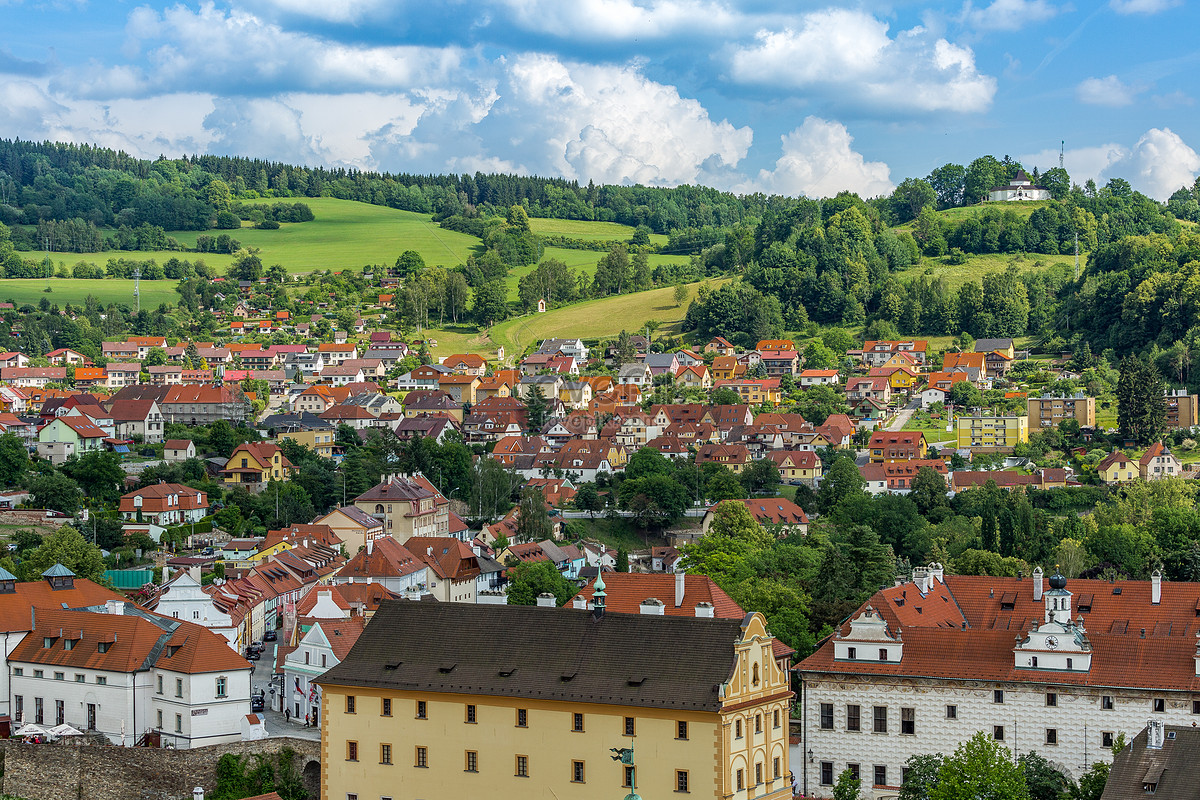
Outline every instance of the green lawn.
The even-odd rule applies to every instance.
[[[629,331],[639,330],[651,319],[662,323],[658,333],[678,333],[688,304],[695,298],[699,284],[688,284],[688,297],[677,307],[673,299],[674,287],[670,287],[582,302],[541,314],[525,315],[494,326],[490,332],[493,342],[504,345],[509,356],[516,356],[532,343],[546,338],[561,337],[598,338],[615,336],[623,329]],[[714,286],[721,281],[713,281]]]
[[[601,222],[539,218],[530,218],[530,227],[538,235],[554,235],[583,240],[610,241],[628,242],[633,236],[635,229],[629,226],[611,222]],[[665,234],[650,234],[650,241],[654,244],[666,245],[668,238]]]
[[[1046,269],[1055,264],[1065,264],[1073,269],[1073,255],[1003,254],[968,255],[966,262],[960,265],[949,264],[947,257],[924,257],[918,265],[896,274],[900,280],[911,280],[921,276],[931,279],[944,278],[951,289],[956,290],[967,282],[980,282],[985,274],[993,272],[1002,272],[1014,264],[1020,272]],[[1081,265],[1085,255],[1081,253]]]
[[[11,301],[18,305],[28,303],[37,305],[43,297],[60,306],[68,304],[82,305],[89,294],[95,296],[102,304],[125,303],[131,308],[136,307],[133,291],[134,281],[113,279],[81,280],[55,279],[0,279],[0,301]],[[161,303],[176,304],[179,296],[175,289],[177,282],[172,280],[140,281],[141,304],[144,309],[156,309]],[[53,291],[45,293],[48,282]]]

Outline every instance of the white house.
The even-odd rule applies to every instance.
[[[996,187],[989,190],[988,200],[994,202],[1047,200],[1051,199],[1051,192],[1047,189],[1034,185],[1024,170],[1020,169],[1008,185]],[[976,201],[972,197],[971,202]]]
[[[184,620],[205,627],[223,637],[236,653],[238,647],[237,636],[237,626],[230,615],[215,604],[212,597],[203,590],[201,585],[184,569],[172,577],[169,567],[164,567],[163,585],[153,610],[163,616]]]
[[[159,733],[163,745],[184,748],[242,740],[242,719],[249,711],[251,666],[214,633],[190,622],[160,616],[123,601],[114,600],[84,609],[39,608],[32,611],[33,629],[9,655],[13,712],[22,719],[49,726],[66,723],[80,730],[100,732],[116,744],[135,745],[147,734]]]
[[[314,681],[328,670],[340,663],[363,630],[363,617],[357,616],[346,619],[327,619],[301,618],[294,634],[294,641],[283,659],[282,668],[284,678],[283,689],[277,701],[280,711],[289,710],[292,721],[302,723],[307,720],[316,725],[320,725],[321,689]]]
[[[580,339],[561,339],[553,338],[542,341],[537,353],[552,355],[559,353],[574,358],[576,362],[582,364],[586,362],[589,354],[589,350]]]

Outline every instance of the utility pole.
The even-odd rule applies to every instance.
[[[137,304],[137,313],[140,313],[140,267],[135,267],[133,274],[135,282],[134,292],[133,292],[135,300]]]

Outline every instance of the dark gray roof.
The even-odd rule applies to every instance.
[[[741,637],[741,621],[608,613],[596,621],[590,612],[573,609],[443,603],[429,604],[394,599],[383,603],[345,659],[318,680],[323,684],[414,691],[472,694],[716,712],[720,707],[719,686],[729,680],[735,665],[734,645]]]
[[[1114,759],[1101,800],[1143,800],[1150,795],[1146,788],[1146,783],[1156,783],[1153,797],[1171,800],[1194,800],[1200,797],[1200,729],[1180,726],[1166,726],[1163,746],[1159,749],[1147,748],[1147,730],[1143,729],[1126,748],[1119,752]]]

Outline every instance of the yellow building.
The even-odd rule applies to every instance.
[[[701,797],[737,800],[790,798],[788,736],[789,681],[772,656],[772,640],[759,613],[740,620],[664,616],[660,613],[605,614],[602,583],[593,610],[385,601],[349,654],[321,678],[322,800],[490,797],[496,800],[607,800],[635,790],[644,797]],[[633,747],[633,765],[614,760],[611,749]],[[702,603],[697,616],[712,613]]]
[[[1068,397],[1061,397],[1045,395],[1027,398],[1027,413],[1035,428],[1056,427],[1065,419],[1076,419],[1082,427],[1094,427],[1096,423],[1095,406],[1095,398],[1080,394]]]
[[[336,433],[333,428],[293,431],[278,434],[278,440],[291,440],[308,448],[318,455],[327,458],[332,458],[334,442]]]
[[[1011,452],[1017,443],[1029,441],[1029,416],[985,416],[963,416],[957,418],[957,449],[970,449],[977,452]]]
[[[221,473],[226,484],[240,485],[252,491],[259,491],[271,480],[281,481],[291,476],[295,469],[276,444],[266,442],[242,443],[233,451]]]

